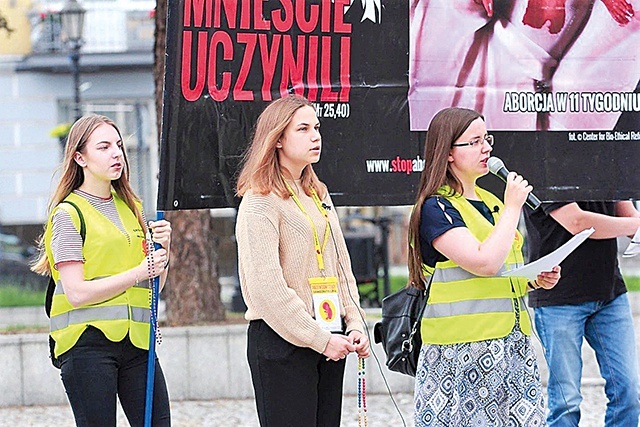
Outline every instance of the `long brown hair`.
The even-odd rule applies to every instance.
[[[47,214],[49,215],[57,205],[61,202],[74,190],[80,187],[84,181],[84,174],[83,169],[74,159],[75,152],[84,152],[88,140],[95,129],[104,124],[112,126],[122,141],[121,132],[112,120],[104,116],[94,114],[84,116],[77,120],[71,128],[67,138],[63,162],[60,166],[61,177],[48,203]],[[123,141],[123,168],[121,176],[116,180],[112,181],[112,186],[116,193],[128,206],[134,213],[143,229],[146,233],[146,225],[136,203],[140,201],[134,192],[129,182],[130,167]],[[44,246],[44,232],[39,240],[39,256],[31,268],[34,272],[44,275],[50,274],[50,269]]]
[[[236,194],[242,197],[250,188],[253,192],[264,195],[273,192],[286,200],[290,195],[282,175],[283,171],[279,162],[276,145],[299,108],[307,106],[314,108],[310,101],[303,97],[295,95],[290,95],[271,102],[260,115],[257,122],[255,132],[251,143],[244,155],[243,164],[237,183]],[[321,199],[326,195],[326,188],[316,175],[311,165],[307,165],[302,171],[301,186],[307,195],[311,195],[311,188],[315,189]]]
[[[439,188],[446,184],[450,187],[453,193],[462,193],[462,185],[451,168],[448,158],[453,144],[467,129],[474,120],[484,117],[476,111],[464,108],[453,107],[441,110],[433,118],[427,131],[424,155],[425,167],[421,175],[417,198],[412,211],[409,224],[409,241],[408,256],[409,278],[410,285],[423,290],[425,286],[422,268],[422,258],[420,240],[420,225],[422,206],[427,198],[436,194]]]

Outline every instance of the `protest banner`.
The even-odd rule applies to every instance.
[[[508,168],[524,175],[534,186],[537,197],[545,201],[637,199],[640,177],[633,168],[640,152],[640,59],[636,58],[640,35],[640,13],[626,19],[610,12],[602,1],[568,0],[564,9],[543,8],[545,1],[490,2],[496,5],[490,14],[482,1],[418,0],[181,0],[169,2],[158,208],[165,210],[236,206],[239,200],[234,197],[235,176],[258,116],[268,102],[293,92],[313,101],[322,127],[323,150],[320,162],[313,167],[332,192],[336,205],[393,205],[413,203],[420,173],[424,167],[423,149],[426,127],[436,111],[452,105],[480,110],[496,140],[493,153],[503,159]],[[499,189],[503,185],[493,177],[483,178],[482,185]]]

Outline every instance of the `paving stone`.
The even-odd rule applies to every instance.
[[[171,403],[172,417],[172,426],[179,427],[259,427],[253,399],[221,399],[210,401],[175,401]],[[67,404],[62,406],[52,406],[8,407],[0,408],[0,426],[65,427],[74,425],[71,409]],[[402,426],[401,413],[407,427],[414,426],[412,417],[413,405],[413,397],[409,394],[394,394],[397,411],[388,394],[367,395],[368,417],[370,427],[393,427]],[[602,385],[590,385],[582,388],[584,400],[581,407],[582,413],[581,427],[601,427],[604,423],[606,400]],[[346,395],[343,400],[342,419],[342,427],[357,427],[357,403],[355,395]],[[118,427],[129,426],[119,406]]]

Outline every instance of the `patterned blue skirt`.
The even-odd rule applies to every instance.
[[[446,345],[424,344],[421,349],[416,376],[414,401],[415,405],[415,426],[507,426],[512,427],[521,426],[534,427],[546,425],[544,401],[536,357],[529,338],[516,326],[511,333],[504,338],[477,342]]]

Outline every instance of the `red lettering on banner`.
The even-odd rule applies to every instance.
[[[271,12],[271,21],[264,14],[263,3],[270,0],[184,0],[183,27],[208,28],[222,28],[222,16],[226,19],[227,29],[237,29],[238,8],[240,5],[240,29],[271,30],[271,23],[277,31],[283,33],[291,31],[294,21],[303,33],[310,33],[317,29],[319,21],[321,33],[351,33],[351,24],[344,22],[344,8],[350,4],[351,0],[321,0],[321,4],[308,4],[303,0],[295,1],[295,11],[293,0],[279,0],[282,7]],[[331,27],[333,14],[333,30]]]
[[[351,43],[350,37],[341,37],[340,44],[341,48],[340,53],[340,81],[341,85],[340,96],[340,102],[348,102],[350,93],[350,41]]]
[[[202,28],[203,16],[205,16],[205,28],[211,28],[211,0],[185,0],[184,5],[184,18],[183,25],[186,27],[194,26],[194,27]],[[205,2],[206,4],[206,17],[205,14]],[[193,11],[193,17],[191,16]]]
[[[271,102],[274,92],[285,96],[290,90],[315,102],[350,102],[351,24],[344,21],[344,9],[351,0],[318,0],[311,3],[304,0],[281,0],[265,14],[265,0],[185,0],[183,24],[182,57],[180,82],[183,96],[188,101],[195,101],[201,98],[206,90],[214,101],[221,102],[230,98],[236,101],[252,101],[258,98]]]
[[[270,30],[270,21],[264,19],[263,12],[263,4],[262,4],[264,0],[255,0],[254,5],[254,29],[259,30]]]
[[[283,50],[282,73],[282,78],[280,84],[280,88],[281,96],[286,96],[288,92],[287,89],[289,81],[291,81],[293,89],[297,95],[304,96],[304,87],[303,80],[305,49],[305,36],[298,36],[297,41],[297,53],[294,58],[292,42],[290,34],[283,36]]]
[[[284,33],[288,32],[292,28],[294,16],[294,11],[293,7],[292,0],[280,0],[281,5],[282,3],[282,8],[278,14],[277,10],[272,11],[271,19],[275,29],[279,32]]]
[[[321,22],[321,31],[325,33],[329,33],[330,31],[331,15],[330,13],[322,13]],[[331,10],[333,0],[322,0],[322,5],[323,11],[326,10]]]
[[[250,101],[254,100],[254,96],[252,91],[243,89],[245,83],[247,79],[251,66],[256,44],[257,36],[256,34],[247,34],[243,33],[237,35],[237,41],[240,43],[245,43],[246,47],[244,53],[242,63],[234,89],[233,94],[235,100]]]
[[[334,26],[333,31],[336,33],[352,33],[352,28],[351,24],[344,22],[344,9],[350,2],[350,0],[335,0],[334,7]]]
[[[214,19],[213,24],[215,28],[221,28],[222,5],[224,6],[224,10],[227,24],[229,29],[235,29],[236,25],[237,10],[238,2],[237,0],[215,0],[214,9],[215,7]]]
[[[318,90],[317,77],[318,55],[318,36],[309,36],[309,50],[307,72],[307,82],[308,92],[307,97],[314,100],[316,99]]]
[[[302,32],[306,33],[310,33],[314,31],[316,27],[318,22],[319,10],[319,5],[310,5],[309,20],[306,20],[305,11],[306,2],[298,1],[296,4],[296,10],[297,22],[299,27]]]
[[[207,83],[208,87],[208,92],[215,101],[224,101],[228,96],[231,85],[231,72],[222,72],[222,86],[218,88],[216,79],[217,75],[217,52],[218,44],[221,45],[223,53],[223,60],[229,61],[233,59],[233,46],[232,41],[227,32],[221,31],[216,31],[213,36],[210,44],[209,55],[209,66]]]
[[[322,36],[321,69],[321,87],[322,87],[320,100],[326,102],[334,102],[338,100],[338,93],[332,90],[330,71],[331,61],[331,36]]]
[[[247,30],[245,29],[250,29],[250,0],[242,0],[241,16],[240,29]]]
[[[262,95],[264,101],[272,101],[271,91],[271,87],[275,73],[275,71],[277,64],[278,53],[280,45],[281,35],[277,34],[273,35],[271,48],[269,50],[268,48],[267,34],[259,34],[259,41],[262,63],[263,74]]]
[[[200,98],[203,91],[206,77],[207,37],[207,31],[202,31],[198,32],[198,42],[196,59],[197,63],[196,68],[195,84],[192,90],[191,86],[192,74],[192,40],[193,32],[187,31],[183,31],[183,44],[181,70],[181,87],[184,98],[188,101],[195,101]]]

